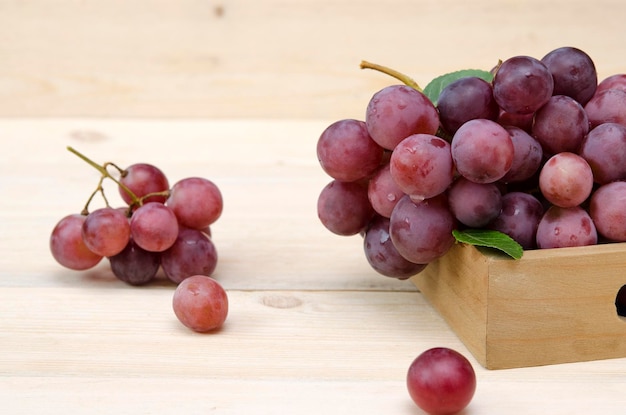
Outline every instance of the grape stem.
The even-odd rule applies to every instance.
[[[131,205],[141,205],[142,199],[136,196],[134,192],[109,173],[105,166],[112,163],[108,163],[103,166],[99,165],[89,158],[72,147],[68,145],[67,150],[74,154],[93,167],[100,172],[102,176],[97,188],[90,197],[83,211],[85,214],[88,210],[88,206],[96,193],[100,192],[103,196],[108,206],[108,201],[107,201],[102,188],[102,182],[104,178],[109,178],[114,182],[130,196],[132,202]],[[113,166],[115,167],[119,170],[118,166]]]
[[[422,93],[423,91],[419,84],[407,75],[397,71],[388,67],[362,60],[360,66],[361,69],[370,69],[378,71],[384,73],[397,79],[402,82],[406,85],[415,89]]]

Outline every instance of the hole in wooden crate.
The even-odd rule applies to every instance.
[[[626,285],[623,285],[619,290],[616,297],[615,304],[617,313],[620,318],[624,321],[626,321]]]

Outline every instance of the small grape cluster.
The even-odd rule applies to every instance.
[[[221,215],[223,208],[223,199],[219,188],[210,180],[199,177],[183,178],[170,187],[169,180],[162,170],[148,163],[137,163],[123,169],[112,163],[99,165],[69,146],[68,149],[94,167],[102,174],[96,189],[89,198],[82,212],[67,215],[56,224],[50,236],[50,249],[53,256],[60,265],[73,270],[85,270],[95,267],[104,257],[108,258],[112,272],[120,280],[135,286],[144,285],[153,280],[160,268],[169,280],[177,284],[194,275],[211,276],[217,265],[217,251],[211,236],[211,226]],[[106,178],[114,182],[124,203],[122,207],[112,207],[105,195],[103,183]],[[103,195],[106,206],[89,211],[89,206],[96,194]]]
[[[599,83],[595,64],[586,52],[571,46],[552,50],[541,59],[520,55],[501,61],[490,71],[463,70],[436,79],[423,90],[409,77],[383,66],[363,62],[361,67],[378,70],[403,81],[376,92],[367,105],[364,119],[341,119],[328,126],[317,140],[317,154],[321,167],[332,179],[319,194],[317,206],[319,219],[328,230],[339,235],[362,235],[365,255],[371,267],[385,276],[406,279],[422,271],[430,263],[445,254],[456,241],[455,233],[467,230],[483,230],[510,238],[524,250],[567,247],[626,241],[626,74],[615,74]]]

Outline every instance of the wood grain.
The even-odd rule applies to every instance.
[[[540,57],[554,48],[567,45],[580,47],[592,56],[602,78],[626,70],[621,39],[626,37],[623,21],[624,4],[610,0],[564,0],[550,1],[530,0],[495,2],[484,0],[466,2],[455,0],[420,2],[402,0],[376,1],[265,0],[259,1],[234,0],[124,1],[66,0],[17,2],[0,0],[0,116],[166,117],[311,118],[362,117],[367,101],[376,90],[392,81],[387,76],[357,68],[362,59],[388,65],[407,73],[423,85],[442,73],[468,68],[490,69],[501,59],[520,54]]]

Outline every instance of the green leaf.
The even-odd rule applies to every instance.
[[[515,259],[520,259],[523,255],[523,250],[522,246],[509,236],[501,232],[492,230],[480,229],[468,229],[463,231],[453,230],[453,235],[458,242],[465,243],[477,246],[481,246],[500,250]]]
[[[429,98],[434,105],[436,105],[441,92],[449,84],[459,79],[472,76],[481,78],[488,82],[492,82],[493,76],[491,72],[477,69],[466,69],[457,71],[442,75],[434,79],[423,89],[423,93]]]

